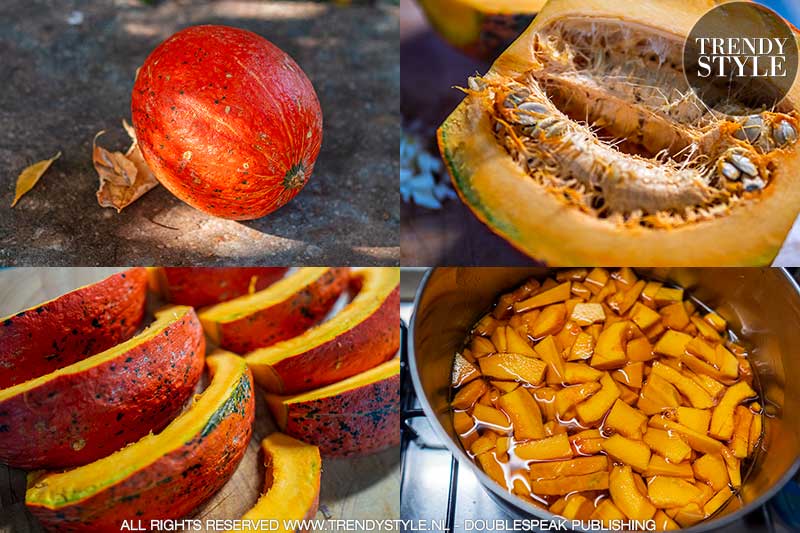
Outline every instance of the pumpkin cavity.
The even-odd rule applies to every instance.
[[[754,109],[734,97],[709,109],[689,87],[682,69],[683,39],[648,27],[619,21],[583,18],[558,20],[533,35],[531,68],[512,77],[495,74],[470,78],[466,92],[489,115],[496,140],[535,181],[569,205],[616,224],[652,227],[673,227],[722,216],[741,203],[756,201],[769,189],[776,160],[797,142],[800,116],[784,103],[778,109]]]

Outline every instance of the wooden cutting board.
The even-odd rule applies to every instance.
[[[352,459],[324,459],[318,519],[399,519],[399,503],[400,463],[399,448],[395,447],[375,455]],[[86,284],[97,281],[121,269],[105,268],[21,268],[0,270],[0,317],[12,314]],[[260,441],[276,429],[267,410],[263,394],[256,393],[256,417],[253,436],[244,458],[231,479],[209,502],[196,511],[192,518],[202,519],[233,519],[241,517],[257,500],[263,487],[264,470],[260,453]],[[23,471],[0,465],[0,533],[27,533],[44,531],[24,506],[25,475]],[[150,308],[156,309],[161,303],[151,297]]]

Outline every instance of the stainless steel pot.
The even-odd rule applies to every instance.
[[[750,357],[758,376],[767,414],[763,443],[742,488],[740,503],[732,501],[712,518],[683,531],[699,532],[721,527],[759,507],[788,481],[800,466],[800,312],[800,289],[784,269],[683,268],[679,269],[638,269],[642,275],[679,284],[701,301],[718,310],[735,331],[741,332],[741,340],[751,348]],[[488,308],[499,294],[515,286],[531,275],[544,276],[548,271],[543,268],[475,268],[454,267],[433,269],[426,274],[418,290],[410,330],[409,359],[414,386],[423,408],[439,436],[463,467],[471,469],[496,501],[514,516],[550,519],[555,516],[506,492],[479,469],[462,449],[453,428],[448,405],[450,390],[449,382],[453,355],[461,346],[469,329]]]

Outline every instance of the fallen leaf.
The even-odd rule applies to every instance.
[[[34,187],[42,176],[54,161],[61,157],[61,151],[51,158],[33,164],[25,168],[21,173],[17,179],[15,197],[11,205],[12,209],[16,205],[20,198]]]
[[[132,144],[125,154],[118,152],[111,152],[97,145],[97,138],[105,132],[100,130],[93,140],[93,163],[99,177],[100,185],[97,194],[98,203],[103,207],[114,207],[119,212],[158,184],[157,180],[144,160],[135,138],[134,129],[123,119],[123,125],[132,140]]]

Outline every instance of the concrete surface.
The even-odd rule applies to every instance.
[[[337,6],[332,3],[236,0],[194,2],[167,0],[149,6],[138,0],[2,0],[0,8],[0,265],[252,264],[398,264],[399,256],[398,148],[399,144],[399,10],[395,0],[378,0],[372,5]],[[210,217],[183,204],[160,186],[120,213],[96,204],[97,177],[91,163],[91,141],[97,130],[108,129],[100,144],[107,148],[125,150],[127,141],[120,119],[130,117],[130,94],[136,69],[156,45],[182,27],[202,23],[229,24],[260,33],[290,54],[301,65],[316,87],[324,113],[324,141],[314,174],[305,189],[284,208],[261,219],[242,223]],[[64,154],[14,210],[10,208],[17,174],[27,165],[60,151]]]

